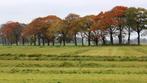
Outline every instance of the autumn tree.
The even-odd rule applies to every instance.
[[[75,44],[76,47],[77,45],[77,34],[79,31],[77,27],[76,26],[76,21],[80,19],[80,16],[76,14],[71,14],[73,13],[69,14],[66,18],[65,16],[65,21],[66,29],[68,30],[68,34],[72,36],[73,36]]]
[[[105,25],[107,25],[103,23],[105,23],[103,19],[104,19],[104,14],[102,11],[101,13],[94,17],[95,22],[94,23],[94,27],[93,25],[92,29],[95,34],[96,35],[94,39],[97,46],[98,44],[98,40],[102,39],[103,40],[103,44],[105,44],[105,37],[104,32],[106,31],[105,28],[106,28]]]
[[[6,44],[11,44],[12,45],[15,41],[16,45],[18,45],[18,41],[19,42],[22,30],[24,28],[20,23],[16,22],[9,21],[9,23],[8,21],[5,25],[4,23],[3,26],[2,25],[0,32],[1,30],[1,35],[4,39],[5,40],[5,44],[8,43]]]
[[[28,42],[32,45],[46,45],[44,44],[50,45],[51,42],[54,47],[55,43],[59,41],[60,45],[62,45],[62,41],[64,46],[66,45],[66,42],[70,42],[73,41],[76,47],[78,45],[77,40],[77,38],[80,33],[82,46],[84,46],[84,37],[88,42],[88,46],[90,46],[92,41],[93,42],[97,45],[99,44],[99,40],[103,45],[107,44],[106,41],[110,36],[110,42],[112,46],[114,43],[114,37],[117,36],[118,38],[119,44],[123,44],[123,37],[128,37],[127,40],[127,44],[130,44],[131,36],[131,32],[133,31],[137,32],[137,39],[138,45],[140,45],[140,41],[141,31],[147,28],[147,10],[143,8],[139,8],[131,7],[130,8],[123,6],[117,6],[108,11],[102,12],[97,15],[89,15],[82,17],[76,14],[71,13],[63,19],[61,19],[58,17],[54,15],[50,15],[45,17],[38,17],[28,24],[24,24],[16,22],[9,22],[0,26],[0,36],[3,41],[3,44],[11,45],[15,43],[17,45],[22,43],[23,45]]]
[[[28,25],[24,31],[24,34],[28,36],[31,36],[31,41],[33,38],[34,45],[36,45],[36,37],[38,40],[38,45],[40,45],[41,41],[40,41],[42,38],[42,42],[44,46],[45,44],[45,40],[49,41],[48,42],[48,46],[51,40],[53,42],[53,46],[54,44],[55,35],[54,35],[57,29],[56,27],[59,21],[61,21],[61,20],[60,18],[56,16],[51,15],[46,17],[41,17],[37,18],[34,20]]]
[[[114,7],[111,11],[112,12],[114,17],[116,18],[118,22],[118,27],[117,25],[119,32],[118,38],[119,40],[119,44],[122,44],[122,33],[125,26],[125,20],[126,22],[125,17],[125,12],[128,8],[124,6],[118,6]]]
[[[83,44],[83,38],[87,38],[88,42],[88,46],[92,45],[91,44],[92,36],[91,38],[92,35],[91,34],[92,28],[94,24],[94,17],[96,16],[92,15],[89,15],[82,17],[77,24],[79,27],[82,38],[82,46]]]
[[[59,17],[55,16],[49,16],[45,18],[44,19],[45,24],[44,25],[48,27],[47,32],[45,34],[49,41],[50,38],[52,42],[53,47],[55,43],[55,38],[58,37],[60,30],[60,26],[62,22],[62,21]]]
[[[28,37],[30,40],[31,46],[33,42],[34,44],[35,46],[36,44],[36,39],[38,36],[38,45],[40,45],[41,33],[42,35],[40,26],[42,22],[41,23],[42,18],[40,17],[35,19],[30,23],[29,23],[25,29],[23,31],[23,35],[24,37]]]
[[[108,11],[106,12],[102,12],[96,16],[95,16],[94,20],[95,19],[96,24],[96,28],[97,28],[102,31],[102,35],[100,36],[102,36],[103,44],[105,44],[105,34],[106,36],[109,32],[110,37],[110,41],[113,46],[113,34],[115,33],[116,27],[118,23],[118,21],[114,16],[112,12]]]

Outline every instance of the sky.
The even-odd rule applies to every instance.
[[[66,17],[69,13],[73,13],[78,14],[81,16],[89,15],[92,14],[96,15],[100,12],[103,11],[107,11],[112,9],[113,7],[121,5],[121,6],[134,7],[140,7],[147,8],[147,0],[0,0],[0,24],[7,23],[5,22],[12,21],[17,21],[23,23],[28,23],[32,21],[34,19],[38,17],[41,17],[51,15],[56,15],[62,18]]]

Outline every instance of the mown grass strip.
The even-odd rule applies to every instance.
[[[57,55],[48,55],[36,54],[32,55],[18,54],[20,55],[16,54],[0,54],[0,60],[55,60],[64,61],[62,60],[66,61],[70,61],[68,60],[73,61],[147,61],[147,56],[82,56],[74,55],[76,56],[64,55],[61,56]]]
[[[13,68],[9,67],[3,67],[0,69],[0,73],[23,73],[21,74],[26,73],[31,73],[35,74],[36,73],[45,74],[49,73],[47,74],[147,74],[147,69],[145,68],[112,68],[114,67],[110,68],[51,68],[41,67],[43,68],[35,67],[25,67],[27,68],[21,67],[14,67],[16,68],[12,67]]]
[[[131,61],[122,61],[124,62],[120,61],[48,61],[44,60],[40,61],[32,60],[0,60],[0,67],[25,67],[23,68],[28,67],[41,67],[39,68],[44,67],[51,68],[56,67],[54,68],[63,67],[68,68],[73,67],[80,68],[78,67],[87,68],[102,68],[100,67],[107,68],[111,67],[120,68],[147,68],[147,62]]]

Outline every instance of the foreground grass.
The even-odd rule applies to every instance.
[[[146,77],[147,79],[147,75],[125,75],[109,74],[110,75],[104,74],[76,74],[57,74],[59,75],[53,74],[12,74],[14,75],[10,74],[0,74],[0,82],[5,83],[145,83],[147,82]]]
[[[46,47],[32,46],[0,46],[0,83],[147,83],[147,46],[120,46],[88,47],[74,47],[70,46],[64,47],[50,47],[44,46]]]
[[[17,73],[21,73],[26,74],[30,73],[50,74],[147,74],[147,62],[143,62],[133,61],[129,62],[125,61],[126,62],[112,61],[84,61],[80,62],[76,61],[29,61],[9,60],[1,60],[0,63],[1,68],[0,69],[0,73],[11,73],[9,74]]]

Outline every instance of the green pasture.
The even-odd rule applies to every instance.
[[[25,55],[34,54],[51,55],[71,55],[76,56],[74,55],[83,56],[146,56],[147,54],[147,46],[106,46],[90,47],[79,47],[81,46],[75,47],[71,46],[61,47],[63,46],[59,47],[59,46],[54,47],[44,46],[45,47],[41,46],[0,46],[0,54],[27,54]]]
[[[90,47],[84,46],[86,47],[77,46],[79,47],[69,46],[62,47],[58,46],[52,47],[53,46],[47,47],[49,46],[42,47],[44,46],[0,46],[0,83],[147,83],[147,46],[143,45],[145,46],[106,46]]]
[[[127,75],[111,74],[71,74],[73,75],[69,74],[0,74],[0,82],[3,83],[145,83],[147,82],[146,77],[147,79],[147,75]]]

